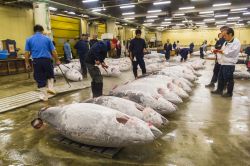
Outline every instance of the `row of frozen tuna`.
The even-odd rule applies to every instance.
[[[188,98],[193,86],[199,75],[193,68],[188,65],[174,66],[165,68],[154,75],[150,75],[116,87],[110,91],[110,96],[103,96],[96,98],[87,100],[82,103],[77,103],[59,107],[53,107],[42,110],[39,113],[39,118],[51,125],[63,135],[68,138],[77,142],[90,145],[106,147],[121,147],[130,146],[136,144],[143,144],[151,142],[162,135],[162,133],[158,128],[168,123],[167,119],[163,115],[169,114],[174,112],[178,109],[176,105],[183,102],[183,99]]]
[[[107,57],[106,62],[109,67],[110,68],[104,69],[100,66],[98,66],[103,76],[112,77],[119,77],[121,74],[121,72],[130,70],[131,66],[131,62],[130,62],[129,58],[124,58],[114,59],[108,58]],[[78,59],[75,59],[70,62],[71,63],[65,64],[63,64],[54,68],[54,74],[57,76],[63,76],[63,73],[66,77],[66,78],[72,81],[81,81],[83,78],[81,72],[81,65]]]

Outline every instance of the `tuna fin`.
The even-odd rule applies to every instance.
[[[143,112],[144,108],[144,107],[138,104],[135,105],[138,110],[142,112]]]
[[[122,117],[116,117],[117,122],[124,124],[126,124],[129,119],[129,117],[124,116]]]

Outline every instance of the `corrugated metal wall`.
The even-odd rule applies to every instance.
[[[70,42],[72,49],[76,41],[74,40],[75,38],[80,36],[80,27],[81,29],[80,23],[81,23],[80,19],[65,17],[61,16],[51,15],[51,25],[53,36],[53,38],[56,44],[56,48],[59,55],[59,56],[63,56],[64,54],[63,47],[64,43],[68,38],[70,41]],[[76,55],[74,49],[71,50],[73,50],[73,54]]]

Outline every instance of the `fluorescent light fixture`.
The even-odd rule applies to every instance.
[[[170,4],[172,2],[170,1],[162,1],[160,2],[154,2],[153,5],[159,5]]]
[[[202,21],[207,22],[212,22],[216,20],[213,18],[209,19],[205,19]]]
[[[208,28],[208,26],[206,24],[205,26],[201,26],[201,28]]]
[[[243,15],[250,15],[250,12],[245,12],[247,13],[243,13]]]
[[[189,23],[187,22],[191,23],[193,21],[191,20],[187,20],[189,21],[186,20],[181,22],[184,23]]]
[[[149,26],[153,24],[151,23],[145,23],[142,25],[147,26]]]
[[[216,15],[213,17],[217,18],[228,17],[228,15],[226,14],[219,14],[221,15]]]
[[[247,24],[250,24],[250,21],[248,21]]]
[[[203,14],[214,14],[214,11],[208,11],[204,12],[200,12],[198,13],[202,15]]]
[[[218,4],[214,4],[213,7],[217,7],[226,6],[230,6],[232,4],[230,3],[222,3]]]
[[[171,22],[163,22],[160,24],[171,24]]]
[[[158,18],[158,16],[146,16],[146,18]]]
[[[171,18],[167,18],[163,20],[167,21],[171,21],[173,19]]]
[[[130,12],[126,13],[122,13],[122,15],[132,15],[136,13],[134,12]]]
[[[126,23],[124,24],[123,25],[127,26],[125,25],[129,25]]]
[[[185,24],[176,24],[176,26],[185,26]]]
[[[143,22],[154,22],[156,20],[150,19],[146,20]]]
[[[93,9],[92,12],[98,12],[103,10],[100,8],[98,9]]]
[[[218,21],[214,24],[226,24],[226,21]]]
[[[77,13],[73,12],[68,12],[68,14],[75,15]]]
[[[188,10],[196,8],[194,6],[190,6],[188,7],[182,7],[178,9],[180,10]]]
[[[240,26],[244,26],[246,24],[242,23],[238,23],[235,25]]]
[[[132,8],[136,6],[134,5],[123,5],[125,6],[120,6],[121,9],[130,8]]]
[[[84,0],[81,2],[85,3],[96,2],[99,0]]]
[[[116,24],[120,24],[120,22],[115,22]]]
[[[180,14],[182,13],[178,14],[174,14],[174,16],[184,16],[186,14]]]
[[[148,11],[148,13],[155,13],[162,12],[162,10],[152,10]]]
[[[136,18],[132,17],[126,17],[128,18],[123,18],[127,20],[132,20]]]
[[[57,11],[58,9],[54,7],[49,7],[48,9],[51,11]]]
[[[238,11],[244,11],[248,9],[246,8],[240,8],[236,9],[232,9],[229,11],[233,12]]]
[[[229,17],[226,19],[231,20],[236,20],[241,18],[239,17]]]
[[[233,25],[237,23],[235,22],[230,22],[225,24],[229,25]]]
[[[203,22],[198,22],[194,24],[198,25],[205,25],[205,23]]]

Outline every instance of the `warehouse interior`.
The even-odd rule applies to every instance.
[[[250,1],[246,0],[0,0],[0,134],[0,165],[45,165],[62,166],[66,165],[107,166],[148,165],[152,166],[241,165],[250,165],[250,23]],[[28,39],[34,34],[34,27],[37,23],[44,28],[43,34],[53,43],[59,59],[60,65],[54,59],[54,83],[56,94],[48,94],[48,101],[42,101],[35,77],[34,55],[31,50],[29,61],[31,68],[27,69],[26,57]],[[89,42],[96,34],[98,41],[107,41],[117,46],[108,51],[104,64],[93,64],[99,71],[103,78],[103,94],[97,97],[94,96],[93,77],[88,66],[88,73],[86,77],[83,73],[79,50],[75,49],[76,44],[81,40],[83,34]],[[207,87],[214,74],[215,66],[218,62],[218,53],[223,55],[228,53],[214,52],[226,47],[229,42],[240,41],[240,48],[237,53],[237,63],[231,64],[234,68],[234,85],[233,94],[228,98],[211,93],[219,87],[220,72],[218,70],[218,81],[211,87]],[[133,75],[134,70],[131,47],[133,39],[137,38],[137,30],[141,30],[141,38],[145,40],[146,46],[143,57],[147,71],[145,74],[139,62],[138,71],[138,78]],[[168,121],[166,124],[158,126],[152,122],[139,117],[146,108],[150,108],[159,116]],[[220,28],[225,26],[234,30],[233,41],[228,41],[219,49],[215,48],[219,39],[217,34],[224,33]],[[148,134],[139,135],[145,128],[151,130],[154,137],[152,141],[142,143],[142,137]],[[104,113],[104,107],[114,110],[117,124]],[[55,112],[59,110],[65,114],[61,120],[52,113],[46,118],[45,113],[51,110]],[[190,43],[194,44],[192,53],[189,49],[186,59],[182,60],[182,49],[190,48]],[[43,121],[43,126],[38,130],[33,126],[34,119]],[[69,43],[71,58],[68,62],[65,47]],[[167,60],[166,44],[169,40],[171,47]],[[135,107],[126,106],[124,99],[134,103]],[[116,103],[112,105],[109,96],[113,96],[120,99],[113,99]],[[224,84],[224,93],[228,90],[229,82]],[[173,101],[173,95],[177,96],[182,102]],[[74,116],[77,111],[76,106],[84,112]],[[155,126],[155,132],[159,132],[161,136],[155,135],[151,126]],[[139,112],[136,117],[132,112],[132,108]],[[117,112],[122,112],[123,116],[119,120]],[[52,125],[49,116],[56,122]],[[88,56],[91,56],[91,46],[89,48]],[[136,126],[137,118],[141,126]],[[129,143],[131,137],[136,138]],[[55,58],[51,52],[51,59]],[[172,46],[177,43],[176,49]],[[72,68],[75,73],[69,72]],[[134,120],[129,123],[128,119]],[[60,127],[56,126],[61,123]]]

